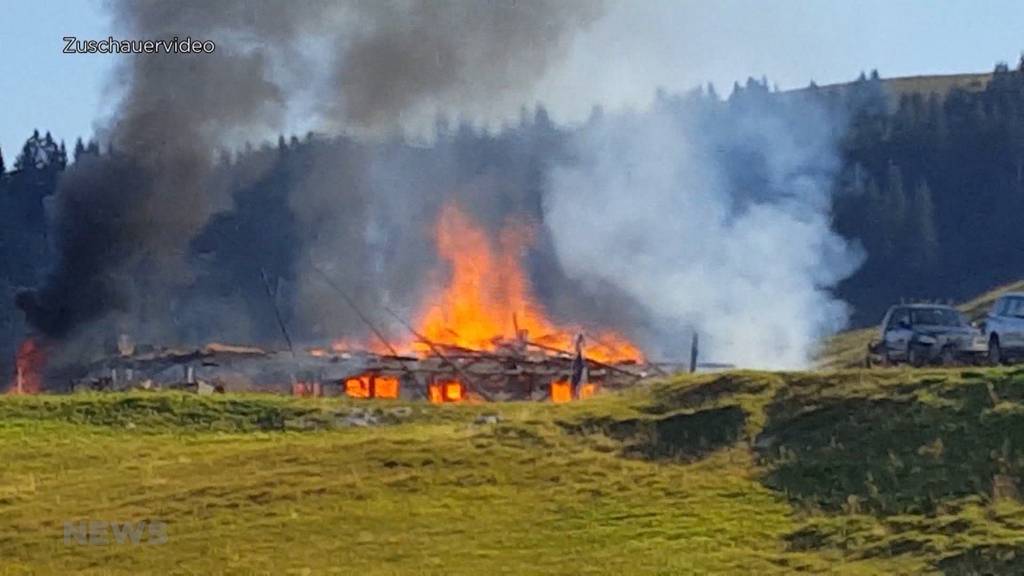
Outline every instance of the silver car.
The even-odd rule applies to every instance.
[[[883,320],[879,339],[869,345],[867,360],[867,365],[908,363],[914,366],[937,363],[948,365],[960,363],[976,363],[984,360],[988,351],[986,336],[979,328],[973,327],[958,310],[949,306],[929,304],[891,306]]]
[[[1024,293],[1008,293],[1003,295],[995,301],[984,322],[984,327],[988,340],[988,355],[991,363],[998,364],[1021,356],[1024,352]]]

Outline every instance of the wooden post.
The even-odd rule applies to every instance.
[[[699,346],[699,340],[698,333],[694,331],[691,343],[689,372],[692,373],[696,372],[698,358]]]
[[[575,338],[575,354],[572,363],[570,382],[571,395],[572,399],[579,399],[579,390],[588,381],[588,376],[586,366],[586,361],[583,354],[583,349],[584,337],[582,333],[578,333]]]

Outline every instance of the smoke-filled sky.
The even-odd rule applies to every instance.
[[[645,103],[658,86],[682,90],[711,80],[724,95],[735,80],[764,75],[783,88],[804,86],[812,79],[821,84],[852,79],[862,70],[876,68],[885,76],[986,71],[999,61],[1014,61],[1024,45],[1020,37],[1024,7],[1016,0],[988,0],[982,8],[972,0],[863,0],[855,1],[773,0],[650,0],[612,5],[603,17],[575,40],[565,64],[549,74],[534,90],[534,97],[549,104],[558,117],[578,117],[595,104]],[[24,139],[37,127],[67,139],[91,134],[95,122],[109,110],[110,73],[119,57],[111,55],[61,55],[62,35],[101,39],[118,32],[102,0],[4,1],[0,9],[0,147],[10,163]],[[288,127],[301,134],[308,126],[294,118],[306,117],[305,110],[295,110]]]
[[[22,85],[46,84],[45,90],[62,94],[58,102],[36,101],[16,117],[53,119],[77,105],[84,86],[102,86],[106,105],[87,113],[99,138],[120,153],[78,161],[61,179],[50,216],[56,258],[42,284],[18,295],[18,303],[33,329],[56,340],[75,341],[118,329],[157,342],[217,337],[235,320],[211,325],[173,313],[176,308],[224,311],[216,292],[193,286],[198,264],[187,255],[228,192],[214,185],[214,156],[245,141],[311,129],[352,136],[353,151],[337,148],[306,166],[296,186],[278,184],[303,235],[294,244],[292,291],[300,295],[297,315],[307,326],[324,317],[342,322],[320,336],[348,336],[352,328],[313,272],[327,265],[351,293],[365,289],[367,275],[380,275],[365,295],[374,309],[396,297],[408,309],[416,298],[401,289],[425,286],[434,269],[421,237],[380,230],[421,230],[442,204],[466,195],[472,212],[490,224],[531,216],[543,222],[549,243],[535,250],[556,276],[545,305],[569,294],[584,294],[597,305],[574,315],[582,321],[600,322],[598,313],[629,300],[646,321],[611,320],[660,354],[672,355],[679,346],[660,349],[651,342],[675,342],[691,328],[706,336],[712,358],[752,367],[793,368],[806,365],[822,337],[843,327],[849,310],[831,294],[836,284],[855,270],[864,257],[858,247],[829,229],[833,179],[839,166],[837,140],[846,119],[812,101],[739,99],[727,118],[703,104],[653,96],[659,87],[676,93],[711,80],[726,94],[730,79],[765,75],[785,88],[852,78],[860,70],[897,62],[911,68],[918,50],[941,62],[929,40],[941,24],[956,22],[960,38],[971,21],[950,20],[913,3],[878,6],[800,2],[629,2],[622,0],[384,0],[375,1],[107,0],[110,22],[87,31],[68,28],[52,36],[59,52],[62,37],[157,40],[189,36],[218,43],[215,53],[200,55],[63,55],[60,62],[94,66],[104,80],[63,90],[47,81],[60,71],[32,68],[39,83],[22,81],[1,104],[17,102]],[[579,123],[599,104],[606,111],[573,130],[566,164],[548,157],[536,187],[510,186],[511,163],[480,179],[428,137],[440,117],[500,129],[540,102],[557,122]],[[392,155],[384,143],[404,134],[431,152],[426,173],[412,153]],[[1016,50],[1009,47],[967,70],[983,70]],[[24,61],[50,53],[44,48],[25,56]],[[929,34],[912,35],[917,25],[928,25]],[[57,125],[38,125],[69,138]],[[419,207],[414,214],[388,206]],[[936,71],[924,65],[906,72]]]

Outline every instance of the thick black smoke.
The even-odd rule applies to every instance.
[[[116,112],[102,133],[114,152],[76,165],[66,174],[58,189],[55,222],[57,262],[44,287],[21,295],[19,301],[31,324],[48,336],[63,337],[78,326],[117,310],[134,311],[139,303],[129,296],[134,292],[145,291],[144,303],[158,307],[187,276],[181,258],[190,240],[208,219],[214,197],[206,187],[214,150],[226,132],[273,124],[280,116],[282,92],[267,76],[267,54],[223,44],[213,55],[140,55],[131,57],[119,73],[128,83]],[[126,2],[113,4],[127,35],[142,38],[169,38],[186,33],[212,36],[220,27],[197,25],[201,6],[176,5],[174,10],[159,2]],[[150,322],[164,315],[153,309]]]
[[[604,3],[597,0],[533,0],[512,2],[497,0],[384,1],[355,3],[350,37],[342,38],[334,75],[335,93],[342,98],[325,102],[330,113],[360,127],[377,129],[401,122],[407,126],[446,110],[456,111],[464,118],[487,119],[503,108],[514,110],[523,104],[522,98],[545,73],[565,56],[574,33],[592,23],[603,11]]]
[[[584,0],[443,1],[389,0],[378,2],[204,1],[116,0],[109,3],[122,38],[211,40],[217,44],[214,54],[131,55],[116,75],[125,88],[113,116],[98,130],[113,152],[77,163],[66,174],[58,190],[53,226],[56,262],[43,287],[19,295],[18,302],[33,328],[52,338],[65,338],[100,321],[112,321],[117,329],[155,339],[173,333],[171,323],[186,321],[177,308],[185,295],[190,304],[199,303],[186,257],[191,243],[225,199],[211,176],[217,151],[247,139],[274,133],[291,105],[309,86],[330,86],[313,93],[323,126],[390,134],[444,112],[484,111],[500,100],[517,101],[564,51],[573,33],[600,15],[601,2]],[[379,182],[377,167],[388,163],[386,154],[337,173],[329,157],[311,167],[297,185],[290,204],[306,236],[303,263],[326,254],[354,279],[353,290],[363,288],[375,266],[373,234],[390,204],[372,199]],[[325,317],[314,294],[305,294],[308,316]],[[409,287],[410,269],[392,283]],[[317,70],[329,70],[317,84]]]

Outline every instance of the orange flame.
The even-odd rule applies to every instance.
[[[364,376],[346,379],[344,383],[345,393],[348,397],[355,398],[371,398],[371,385],[369,376]]]
[[[496,340],[516,338],[515,327],[527,331],[531,340],[570,349],[575,334],[581,331],[579,327],[559,326],[547,318],[542,307],[534,300],[528,278],[521,266],[522,255],[533,241],[532,227],[519,223],[509,224],[500,232],[498,246],[494,247],[484,231],[453,202],[442,209],[436,225],[436,242],[439,255],[451,266],[451,275],[447,285],[424,304],[418,323],[418,331],[434,343],[486,350],[494,348]],[[630,360],[642,361],[643,356],[638,348],[622,336],[613,332],[601,332],[589,340],[585,356],[601,361],[610,362]],[[429,352],[420,346],[419,352]]]
[[[562,404],[572,401],[572,384],[567,380],[556,380],[551,383],[551,402],[558,404]],[[589,382],[580,386],[580,400],[585,400],[594,396],[597,392],[597,383]]]
[[[564,403],[572,401],[572,392],[571,383],[565,380],[551,381],[550,388],[550,400],[554,403]],[[579,399],[586,399],[595,395],[597,390],[597,385],[593,383],[585,383],[580,386],[579,393]]]
[[[346,395],[353,398],[376,398],[395,399],[399,397],[400,380],[396,377],[367,374],[347,379],[344,384]]]
[[[428,398],[431,403],[455,403],[460,402],[464,399],[465,391],[461,382],[455,381],[442,381],[429,384],[428,389]]]
[[[555,381],[550,384],[550,400],[554,403],[566,403],[572,400],[571,384],[567,381]]]
[[[42,344],[35,338],[27,338],[22,342],[17,351],[15,373],[8,392],[10,394],[38,394],[42,389],[42,379],[46,358]]]

